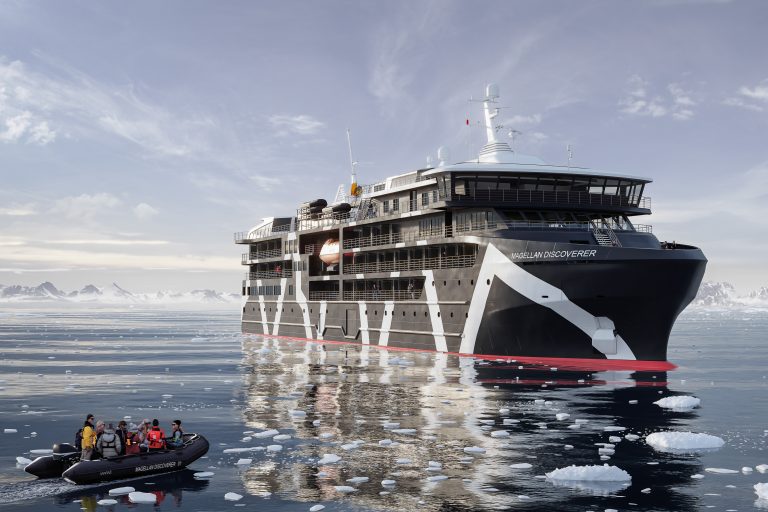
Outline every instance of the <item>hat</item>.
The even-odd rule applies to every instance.
[[[94,419],[94,415],[92,414],[88,414],[86,417],[86,421],[92,419]]]
[[[142,423],[146,424],[150,424],[152,422],[148,419],[146,418],[144,419],[143,419]]]

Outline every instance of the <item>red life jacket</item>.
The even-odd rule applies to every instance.
[[[165,435],[162,429],[158,427],[154,427],[147,433],[148,447],[150,449],[161,449],[165,447],[165,440],[164,442]]]

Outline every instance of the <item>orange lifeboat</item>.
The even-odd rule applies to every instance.
[[[338,240],[328,239],[323,245],[320,250],[319,257],[322,261],[328,265],[334,265],[339,263],[340,257],[340,249]]]

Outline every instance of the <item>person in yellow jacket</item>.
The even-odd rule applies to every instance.
[[[91,460],[96,443],[97,437],[93,424],[94,420],[94,416],[90,413],[85,420],[82,433],[81,452],[81,460]]]

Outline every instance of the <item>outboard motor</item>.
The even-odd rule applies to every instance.
[[[61,477],[63,472],[80,459],[80,451],[70,444],[66,443],[53,444],[53,454],[39,457],[33,461],[24,468],[26,472],[34,475],[40,478],[50,478]]]
[[[54,458],[68,457],[76,453],[81,452],[72,445],[67,443],[58,443],[53,445],[53,454]]]

